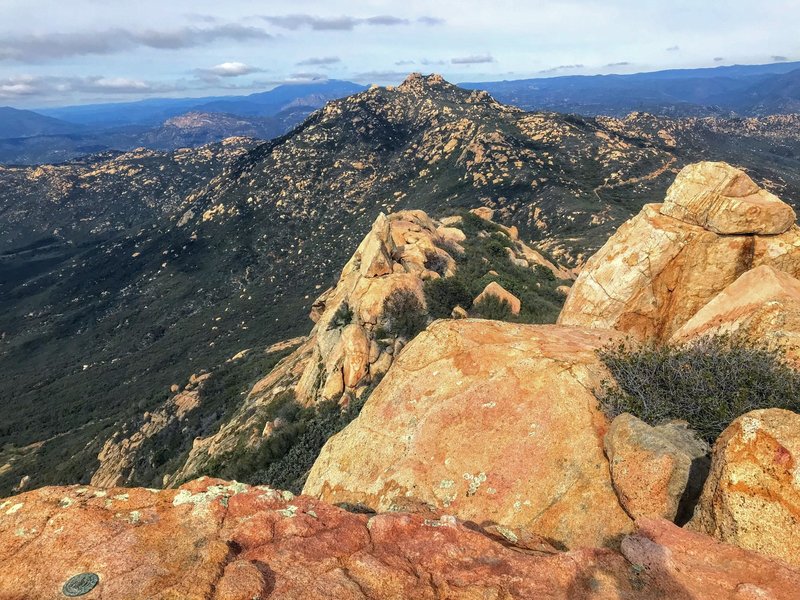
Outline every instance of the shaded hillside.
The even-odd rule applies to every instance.
[[[268,143],[236,142],[171,153],[147,152],[105,157],[41,169],[8,168],[0,170],[3,287],[0,296],[0,402],[4,407],[0,465],[24,459],[31,470],[57,464],[60,471],[41,471],[42,482],[87,480],[102,444],[119,424],[160,406],[171,394],[169,389],[249,348],[262,348],[279,340],[308,333],[311,302],[332,284],[379,213],[420,207],[436,218],[481,205],[495,209],[495,221],[517,226],[522,240],[547,247],[562,262],[578,265],[646,201],[661,197],[679,167],[700,158],[716,158],[747,166],[754,177],[789,201],[800,199],[799,137],[797,120],[774,121],[668,120],[640,114],[624,119],[593,119],[547,113],[533,114],[497,103],[487,93],[460,89],[435,76],[413,76],[397,88],[377,88],[329,103],[290,133]],[[6,491],[20,479],[11,465],[0,472],[0,487]]]

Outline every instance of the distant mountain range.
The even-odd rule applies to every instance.
[[[341,98],[363,90],[364,86],[344,81],[328,80],[311,84],[283,85],[267,92],[241,96],[181,99],[150,99],[137,102],[73,106],[32,111],[0,107],[0,164],[34,164],[57,163],[108,150],[126,151],[141,147],[166,151],[184,147],[193,147],[237,136],[270,139],[285,133],[329,100]]]
[[[61,162],[107,150],[125,151],[140,147],[169,151],[181,147],[193,147],[235,136],[269,139],[285,133],[326,102],[363,91],[366,87],[347,81],[328,80],[309,84],[283,85],[267,92],[241,96],[170,99],[151,99],[134,102],[60,107],[34,111],[0,108],[0,164],[36,164]],[[461,84],[463,88],[487,90],[498,101],[532,111],[542,110],[593,116],[623,116],[633,112],[645,112],[660,116],[760,116],[800,112],[800,62],[783,62],[764,65],[723,66],[715,68],[672,70],[626,75],[573,76]],[[174,119],[188,113],[203,114],[203,118]]]
[[[527,110],[548,110],[593,116],[598,115],[623,116],[633,111],[646,112],[662,116],[705,116],[718,115],[761,116],[771,114],[800,112],[800,62],[784,62],[765,65],[743,65],[698,69],[672,70],[626,75],[572,76],[493,82],[461,83],[462,88],[487,90],[499,101],[515,105]]]

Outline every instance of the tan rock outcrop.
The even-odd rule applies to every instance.
[[[721,434],[714,446],[711,470],[693,518],[689,526],[726,542],[785,561],[800,568],[800,415],[790,411],[779,409],[754,410],[738,418]]]
[[[702,461],[708,452],[708,447],[687,428],[685,423],[675,422],[653,427],[626,412],[614,419],[604,440],[605,451],[609,460],[612,482],[623,507],[632,518],[664,518],[674,522],[678,516],[681,501],[689,485],[694,461]],[[694,500],[699,495],[702,479],[694,482]],[[685,522],[692,514],[680,515],[680,521]]]
[[[518,315],[521,308],[521,303],[519,299],[504,288],[498,283],[493,281],[489,283],[479,295],[473,300],[473,305],[477,304],[486,299],[487,296],[494,296],[502,301],[505,301],[509,305],[512,314]]]
[[[684,343],[702,336],[725,334],[745,335],[751,339],[784,349],[787,359],[800,366],[800,281],[789,275],[770,266],[759,266],[745,273],[716,296],[675,333],[670,341],[674,343]]]
[[[141,425],[130,431],[124,429],[115,432],[104,444],[98,455],[99,466],[91,478],[92,485],[111,487],[128,483],[135,480],[142,458],[137,453],[148,441],[173,424],[182,422],[201,402],[201,390],[210,375],[204,374],[199,376],[193,375],[184,389],[172,397],[158,410],[143,414]]]
[[[494,210],[488,207],[482,206],[470,210],[471,213],[486,221],[491,221],[494,216]]]
[[[305,492],[330,502],[360,503],[380,511],[406,506],[431,506],[481,524],[498,524],[509,529],[535,533],[569,547],[608,544],[631,528],[632,522],[617,502],[602,445],[607,423],[591,390],[607,375],[594,351],[615,337],[615,333],[550,326],[530,326],[471,319],[435,322],[404,349],[354,422],[328,441],[307,480]]]
[[[700,162],[685,167],[679,174],[667,193],[661,213],[720,234],[752,234],[771,235],[785,233],[795,222],[795,214],[792,208],[774,195],[760,188],[746,173],[723,162]]]
[[[252,600],[256,598],[290,600],[358,600],[503,598],[509,600],[644,600],[716,598],[791,600],[800,588],[800,574],[781,563],[660,521],[642,521],[636,534],[621,541],[624,555],[608,549],[583,549],[559,554],[537,540],[516,539],[510,531],[466,525],[449,515],[354,514],[304,496],[219,480],[205,479],[191,482],[174,491],[133,488],[51,487],[33,491],[0,502],[0,597],[17,600],[36,600],[62,597],[63,584],[78,573],[95,573],[99,582],[85,597],[109,600]]]
[[[800,275],[800,230],[793,225],[778,235],[721,235],[704,227],[665,214],[665,205],[647,204],[639,214],[623,224],[601,249],[589,259],[571,289],[559,318],[559,324],[618,329],[641,339],[667,340],[713,298],[745,272],[759,265],[773,266],[794,276]],[[681,190],[690,195],[687,205],[694,206],[692,198],[702,195],[693,176],[694,171],[687,167],[670,190],[670,204],[675,212]],[[727,193],[733,193],[744,185],[728,182]],[[745,181],[737,175],[735,181]]]

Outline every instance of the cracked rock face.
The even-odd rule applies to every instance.
[[[534,533],[568,548],[606,545],[631,530],[632,521],[621,508],[611,484],[608,463],[602,450],[607,423],[592,392],[607,375],[594,350],[618,337],[613,332],[515,324],[470,319],[436,322],[407,345],[354,422],[328,441],[309,476],[303,492],[330,502],[360,503],[380,511],[407,507],[430,506],[485,525],[496,524],[517,531]]]
[[[49,487],[30,492],[0,502],[0,597],[21,600],[59,599],[64,582],[79,573],[96,573],[99,584],[85,597],[112,600],[147,598],[151,600],[309,600],[324,599],[351,600],[504,598],[509,599],[600,600],[682,598],[765,598],[789,600],[800,586],[800,574],[782,564],[677,527],[665,521],[642,521],[637,532],[622,541],[622,554],[608,549],[585,549],[560,553],[533,539],[519,539],[499,527],[496,534],[446,515],[354,514],[316,500],[263,487],[203,478],[171,491],[136,488]]]
[[[750,193],[755,185],[745,174],[730,167],[713,167],[727,175],[724,180],[709,179],[707,188],[698,189],[698,172],[704,172],[706,163],[686,167],[673,185],[664,204],[647,204],[639,214],[625,223],[587,263],[570,291],[559,319],[559,324],[616,329],[642,339],[667,340],[713,298],[744,273],[760,265],[772,266],[793,276],[800,274],[800,230],[793,224],[772,228],[745,227],[737,234],[722,235],[709,225],[708,207],[697,205],[712,197],[717,198],[714,210],[725,215],[736,211],[718,198],[730,198],[724,194],[736,194],[760,198],[767,193],[762,190]],[[779,203],[777,211],[795,218],[792,209],[775,198],[765,204]],[[744,232],[749,231],[781,232],[775,235],[752,235]],[[754,211],[755,216],[770,221],[762,212]],[[686,211],[675,208],[685,204]]]

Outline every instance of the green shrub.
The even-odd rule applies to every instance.
[[[603,409],[610,418],[627,411],[652,425],[674,419],[684,419],[710,444],[737,417],[752,410],[775,407],[800,411],[800,374],[787,364],[780,350],[739,337],[719,336],[704,338],[692,344],[680,346],[657,344],[634,347],[624,344],[603,349],[598,354],[617,383],[605,382],[598,394]]]
[[[383,315],[388,324],[387,328],[388,332],[395,336],[411,339],[424,329],[427,324],[427,313],[420,300],[413,291],[405,289],[397,289],[385,299],[383,307]]]
[[[438,236],[433,240],[435,246],[447,252],[452,258],[457,259],[463,253],[463,249],[459,245],[452,241],[442,237]]]
[[[425,268],[438,274],[442,277],[446,276],[448,265],[446,257],[436,252],[427,252],[424,264]]]
[[[456,277],[436,279],[426,281],[423,288],[429,313],[434,318],[449,318],[455,306],[469,307],[472,297],[461,280]]]
[[[329,324],[328,329],[332,329],[343,328],[352,323],[354,314],[347,302],[343,302],[338,308]]]
[[[512,318],[512,308],[508,301],[493,294],[488,294],[483,298],[474,304],[471,311],[472,315],[482,318],[487,319],[507,321]]]

